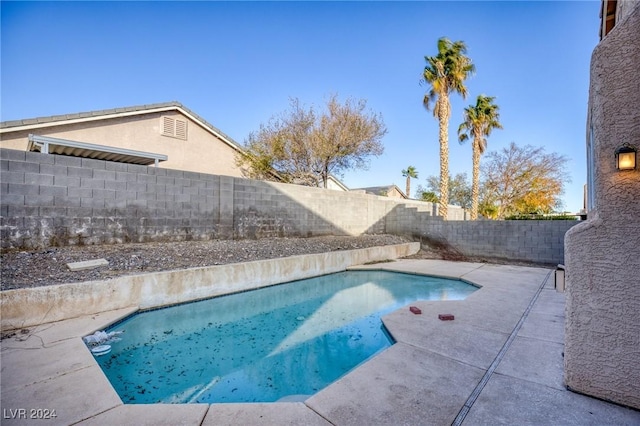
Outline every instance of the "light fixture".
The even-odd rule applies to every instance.
[[[617,170],[634,170],[636,167],[636,156],[637,152],[636,148],[631,145],[627,143],[625,143],[615,151],[616,164]]]

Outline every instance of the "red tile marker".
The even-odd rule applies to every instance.
[[[409,308],[412,313],[417,315],[422,313],[420,309],[419,308],[415,306],[412,306]]]
[[[450,321],[454,320],[454,315],[452,314],[439,314],[438,317],[440,320],[445,321]]]

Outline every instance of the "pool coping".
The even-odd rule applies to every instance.
[[[631,423],[640,421],[638,412],[567,391],[562,385],[562,330],[556,326],[564,311],[564,294],[555,292],[549,269],[430,260],[399,260],[394,262],[360,266],[349,269],[380,269],[468,280],[483,287],[462,301],[415,303],[423,312],[416,316],[405,307],[383,317],[384,324],[398,342],[304,402],[238,404],[124,405],[82,342],[81,337],[131,314],[137,307],[109,311],[36,327],[29,336],[2,342],[2,407],[15,410],[56,409],[58,416],[45,424],[274,424],[396,424],[403,423],[458,424],[513,423],[517,420],[541,418],[549,423],[577,424],[617,421]],[[3,424],[43,424],[33,419],[4,417]],[[525,360],[540,367],[523,372],[518,370],[522,356],[534,358]],[[453,313],[455,321],[438,321],[437,313]],[[549,365],[539,366],[535,358],[551,358]],[[542,399],[548,403],[543,409],[530,401]],[[538,349],[522,352],[520,346],[536,348],[541,346],[543,353]],[[512,345],[504,349],[509,338]]]

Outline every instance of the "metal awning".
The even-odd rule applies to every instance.
[[[148,165],[154,164],[156,167],[160,161],[165,161],[168,159],[167,155],[140,151],[88,143],[30,134],[29,141],[28,150],[31,151],[52,154],[56,154],[103,160],[125,163]]]

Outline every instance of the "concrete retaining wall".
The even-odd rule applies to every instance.
[[[120,277],[110,280],[67,284],[3,291],[0,303],[2,312],[1,330],[10,330],[133,306],[143,309],[190,301],[297,280],[344,270],[351,266],[408,256],[419,251],[419,242],[395,245],[307,255],[165,272],[143,274]]]

